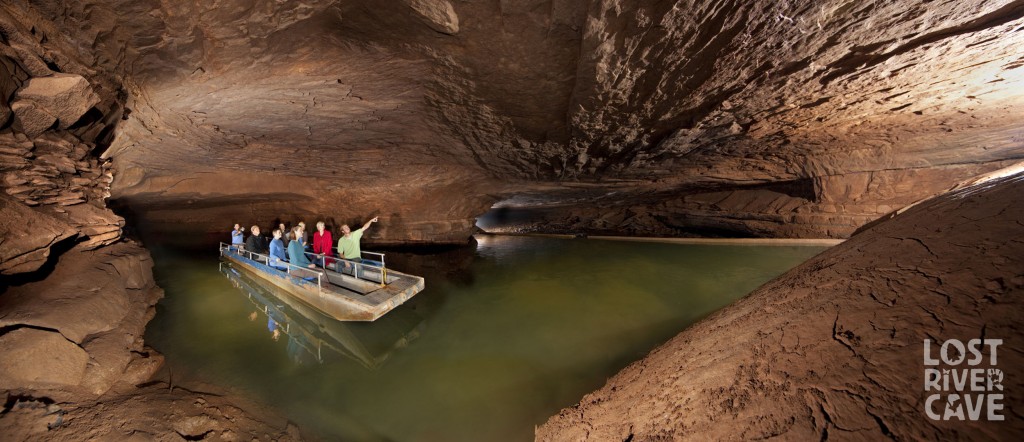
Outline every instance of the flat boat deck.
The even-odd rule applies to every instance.
[[[306,269],[283,263],[284,270],[267,264],[269,257],[240,250],[226,244],[221,244],[220,253],[222,258],[238,268],[270,283],[334,319],[345,321],[373,321],[402,304],[424,289],[424,278],[370,265],[349,262],[350,266],[357,270],[350,275],[323,268]]]

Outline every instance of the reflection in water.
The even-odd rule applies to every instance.
[[[388,253],[387,261],[399,270],[426,277],[426,290],[373,323],[342,323],[322,317],[285,294],[278,294],[251,280],[218,270],[217,254],[180,253],[151,244],[158,283],[167,293],[147,331],[146,342],[166,355],[176,383],[205,382],[229,387],[271,404],[305,429],[327,440],[458,441],[516,441],[532,439],[533,427],[605,383],[607,378],[694,322],[737,299],[773,277],[824,249],[817,247],[718,246],[659,244],[521,237],[480,236],[478,246],[434,251]],[[274,342],[272,330],[278,330],[279,340]]]
[[[283,333],[287,338],[287,355],[297,365],[310,361],[323,363],[328,352],[349,358],[370,369],[374,369],[383,363],[394,349],[404,347],[419,335],[419,330],[423,325],[422,319],[413,310],[407,309],[391,312],[390,315],[404,316],[404,320],[387,322],[390,327],[375,331],[374,336],[364,338],[379,341],[394,335],[394,342],[389,346],[371,349],[358,334],[348,324],[326,316],[281,290],[269,285],[264,284],[222,261],[218,267],[220,272],[257,308],[248,315],[249,321],[255,321],[262,313],[267,319],[267,327],[274,341],[278,341]]]

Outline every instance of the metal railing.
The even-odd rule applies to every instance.
[[[221,242],[219,250],[222,256],[225,253],[234,253],[240,256],[266,265],[279,270],[278,267],[284,266],[285,270],[280,270],[291,276],[304,279],[304,277],[294,273],[295,270],[300,270],[306,272],[316,274],[318,290],[322,290],[323,272],[316,269],[312,269],[295,265],[281,259],[258,253],[245,250],[242,245],[234,244],[228,244]]]
[[[371,255],[380,258],[374,261],[381,263],[380,265],[364,263],[340,257],[340,253],[336,247],[332,247],[331,249],[335,256],[328,256],[311,252],[304,252],[307,256],[312,257],[311,261],[323,268],[329,270],[333,270],[338,273],[347,274],[357,278],[368,279],[368,275],[375,274],[379,271],[380,275],[380,282],[373,279],[369,279],[374,282],[379,282],[381,287],[387,286],[387,268],[385,262],[385,254],[376,252],[361,251],[361,255]],[[333,265],[334,269],[332,269],[327,265]],[[337,265],[339,262],[344,264],[341,266]]]

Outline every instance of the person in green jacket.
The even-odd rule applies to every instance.
[[[358,262],[362,261],[361,257],[360,240],[365,230],[373,223],[379,221],[377,216],[368,221],[359,229],[355,231],[351,231],[349,226],[346,224],[341,227],[342,235],[338,242],[338,252],[341,257],[347,260]]]
[[[309,261],[305,254],[303,244],[300,240],[298,241],[295,239],[301,239],[303,234],[301,226],[296,226],[290,234],[291,241],[289,241],[287,248],[289,262],[296,266],[310,268],[315,268],[315,265]]]

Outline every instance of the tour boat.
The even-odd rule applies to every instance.
[[[240,246],[221,243],[219,249],[222,259],[284,291],[328,316],[341,321],[373,321],[394,309],[424,289],[424,278],[388,269],[384,264],[383,254],[368,252],[363,253],[377,256],[377,260],[361,262],[310,254],[310,261],[321,265],[315,269],[299,267],[264,255],[243,250]]]
[[[419,336],[424,325],[423,318],[411,309],[401,309],[371,328],[334,320],[278,288],[260,283],[260,279],[237,269],[231,263],[221,262],[220,271],[251,303],[254,310],[262,313],[273,327],[270,331],[278,330],[288,342],[287,349],[290,357],[297,362],[307,360],[310,356],[317,362],[322,363],[330,359],[334,353],[355,361],[369,369],[376,369],[386,361],[394,351],[405,346]]]

